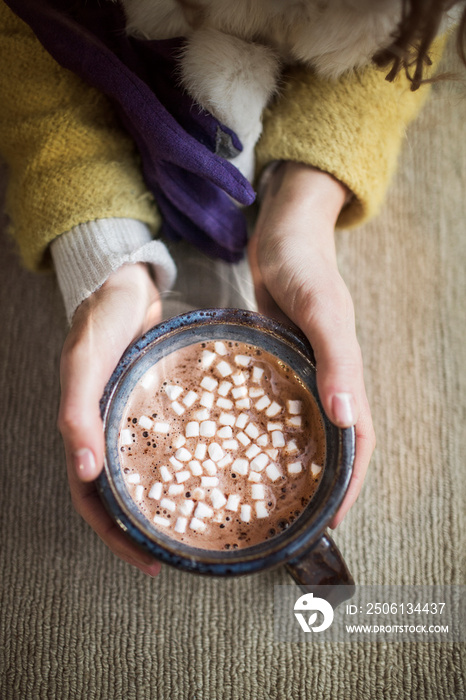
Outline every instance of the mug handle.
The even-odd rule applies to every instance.
[[[293,579],[305,593],[311,592],[316,588],[320,597],[324,597],[331,604],[334,609],[344,601],[350,599],[354,595],[355,587],[353,578],[338,548],[330,536],[325,531],[316,544],[302,555],[287,562],[286,568]]]

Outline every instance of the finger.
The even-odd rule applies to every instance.
[[[113,521],[104,508],[94,484],[90,483],[81,483],[74,469],[69,468],[68,475],[74,508],[92,528],[113,553],[126,562],[138,568],[146,574],[154,577],[160,572],[161,564],[150,555],[132,544],[124,534]]]

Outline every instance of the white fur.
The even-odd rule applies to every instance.
[[[310,66],[325,79],[336,79],[343,73],[368,63],[377,50],[390,42],[390,37],[400,17],[402,0],[197,0],[204,10],[201,27],[192,28],[186,21],[182,10],[176,0],[123,0],[127,21],[127,30],[130,34],[150,39],[164,39],[184,35],[188,42],[180,61],[182,82],[195,101],[236,132],[243,145],[243,152],[232,161],[247,178],[252,179],[254,166],[253,151],[261,132],[261,116],[264,108],[276,88],[280,65],[284,63],[302,63]]]

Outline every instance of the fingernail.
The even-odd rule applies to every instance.
[[[81,448],[73,453],[73,458],[74,466],[78,475],[81,480],[90,480],[94,478],[96,465],[94,456],[91,450],[87,448]]]
[[[332,409],[335,421],[340,427],[349,427],[355,424],[356,420],[355,415],[354,399],[350,393],[337,393],[333,396],[332,403]]]

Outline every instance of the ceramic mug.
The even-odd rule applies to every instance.
[[[284,564],[295,581],[307,592],[315,586],[332,586],[334,592],[333,606],[354,595],[354,581],[337,547],[325,531],[342,502],[351,478],[355,451],[355,432],[353,428],[341,429],[332,424],[325,415],[317,393],[315,363],[311,347],[302,333],[260,314],[239,309],[203,309],[177,316],[154,327],[127,349],[109,381],[101,400],[101,412],[104,424],[106,447],[104,468],[97,482],[99,493],[108,511],[117,523],[135,543],[161,561],[187,571],[216,576],[247,575]],[[168,354],[188,345],[217,339],[239,341],[255,345],[269,352],[288,364],[300,378],[314,398],[320,411],[325,433],[326,455],[323,473],[318,489],[305,509],[287,529],[259,544],[250,547],[226,551],[202,550],[179,542],[157,529],[143,516],[127,491],[119,465],[118,438],[123,410],[136,383],[147,370]]]

